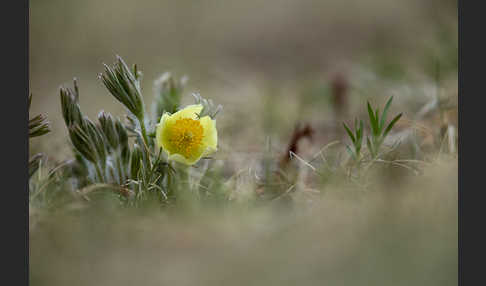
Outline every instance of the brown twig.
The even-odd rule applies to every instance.
[[[282,168],[286,166],[290,160],[290,156],[291,152],[295,154],[298,154],[298,144],[303,138],[307,138],[312,141],[313,137],[314,131],[308,123],[307,124],[306,123],[302,129],[299,124],[295,127],[294,131],[286,151],[280,162],[280,167]]]

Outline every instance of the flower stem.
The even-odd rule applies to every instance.
[[[101,170],[98,164],[96,163],[94,163],[95,169],[100,181],[103,182],[105,182],[104,177],[102,174]]]
[[[148,150],[149,146],[148,143],[149,143],[146,130],[144,117],[142,114],[141,118],[137,118],[139,119],[140,127],[142,135],[143,146],[145,151],[146,156],[150,166],[151,166],[150,151]]]

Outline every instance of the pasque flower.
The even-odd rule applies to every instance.
[[[169,160],[176,161],[188,165],[192,165],[198,162],[202,157],[210,155],[217,150],[217,136],[216,121],[209,116],[199,117],[204,107],[200,104],[190,105],[172,114],[164,113],[156,129],[156,140],[157,146],[161,148],[167,153]]]

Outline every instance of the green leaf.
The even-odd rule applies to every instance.
[[[349,155],[354,159],[356,159],[356,155],[354,153],[348,145],[346,145],[346,149]]]
[[[360,145],[355,147],[356,151],[355,151],[357,156],[359,156],[361,149],[361,143]]]
[[[383,129],[386,119],[387,115],[387,113],[392,102],[393,98],[393,95],[387,102],[383,111],[380,123],[380,129]]]
[[[369,119],[373,135],[376,136],[378,133],[378,129],[377,120],[369,102],[368,103],[367,105],[368,109]]]
[[[370,121],[373,122],[375,121],[375,117],[371,106],[369,102],[367,102],[367,105],[369,117]]]
[[[359,139],[358,139],[361,143],[363,136],[364,124],[363,120],[360,120],[360,126],[358,130],[359,130]]]
[[[138,144],[134,144],[134,147],[131,158],[131,164],[130,168],[131,178],[135,180],[138,178],[138,174],[141,167],[141,162],[143,154]]]
[[[121,57],[117,56],[117,60],[112,67],[110,67],[104,63],[105,73],[99,76],[105,86],[113,96],[141,121],[144,117],[144,106],[140,88],[140,81],[139,81],[141,72],[135,67],[131,71]]]
[[[375,111],[375,121],[377,132],[377,134],[378,136],[381,130],[379,124],[380,117],[379,112],[379,111],[378,107]]]
[[[74,124],[84,125],[83,118],[80,110],[79,103],[79,91],[75,78],[74,80],[74,90],[70,88],[61,87],[60,90],[61,107],[63,118],[67,127],[69,127]]]
[[[50,128],[50,124],[45,116],[46,115],[39,114],[33,118],[29,118],[28,128],[29,130],[29,138],[40,136],[41,136],[50,132],[51,130]],[[28,106],[30,112],[30,108],[32,99],[32,93],[28,98]]]
[[[118,146],[120,142],[119,141],[119,137],[117,132],[116,129],[114,120],[111,114],[101,111],[98,116],[98,122],[99,120],[101,130],[104,135],[107,142],[109,143],[107,147],[110,147],[109,151],[117,149]]]
[[[351,131],[343,121],[343,125],[348,135],[353,143],[355,143],[356,140],[352,132]]]
[[[40,160],[42,159],[43,155],[40,153],[37,154],[31,157],[28,165],[29,173],[29,178],[31,178],[34,173],[39,169],[40,165]]]
[[[31,119],[29,119],[28,130],[29,128],[29,136],[30,138],[34,137],[41,136],[50,132],[50,128],[49,123],[46,119],[44,115],[37,115],[37,116]]]
[[[389,124],[384,133],[383,137],[386,137],[387,135],[398,120],[401,118],[402,114],[401,112],[400,114],[395,117]]]
[[[373,147],[369,138],[368,136],[367,139],[367,146],[370,151],[370,152],[373,158],[375,155],[375,153]]]
[[[99,163],[103,164],[105,163],[105,159],[107,155],[106,152],[107,144],[101,130],[90,120],[86,118],[87,126],[87,133],[89,136],[89,138],[95,148],[101,162]]]
[[[85,159],[93,163],[96,163],[97,157],[96,150],[89,140],[89,137],[83,129],[83,128],[76,124],[68,127],[70,139],[76,151]]]

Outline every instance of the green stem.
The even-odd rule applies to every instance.
[[[104,183],[105,182],[104,180],[104,176],[103,176],[100,168],[97,163],[94,163],[95,169],[98,176],[100,180],[100,181]]]
[[[121,186],[124,182],[124,174],[120,160],[121,160],[121,150],[119,153],[119,156],[116,158],[118,170],[119,179],[119,183]]]
[[[193,195],[190,188],[189,177],[189,166],[186,166],[182,164],[176,164],[177,178],[178,179],[176,183],[175,190],[176,199],[181,202],[185,205],[190,205],[194,198],[192,197]]]
[[[141,129],[143,140],[144,140],[147,147],[148,147],[148,139],[145,125],[143,116],[140,120],[139,118],[140,121]]]
[[[148,149],[149,148],[148,141],[149,143],[148,139],[145,124],[144,120],[144,116],[141,116],[141,118],[139,118],[140,126],[142,135],[142,139],[144,142],[144,148],[147,159],[149,163],[151,166],[150,153]]]

